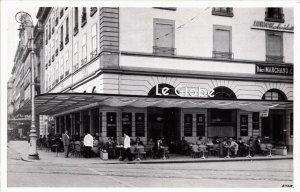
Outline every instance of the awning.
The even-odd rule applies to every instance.
[[[35,96],[35,110],[37,115],[55,115],[67,112],[71,112],[77,110],[86,109],[92,107],[100,106],[123,107],[136,107],[141,108],[150,107],[171,108],[175,107],[182,108],[208,108],[231,109],[238,109],[247,111],[256,112],[272,109],[293,109],[293,101],[273,101],[251,100],[219,100],[208,98],[173,97],[153,97],[145,96],[123,95],[88,93],[48,93]],[[17,113],[22,114],[31,114],[31,102],[27,102],[24,106],[19,109]]]

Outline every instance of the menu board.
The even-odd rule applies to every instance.
[[[205,136],[205,114],[197,114],[196,117],[196,128],[197,136]]]
[[[248,115],[240,115],[240,136],[248,136]]]
[[[253,112],[252,115],[252,129],[259,130],[259,112]]]
[[[116,119],[116,112],[107,112],[107,137],[116,137],[116,126],[117,128]]]
[[[135,128],[136,136],[140,137],[144,137],[145,135],[145,114],[143,113],[136,113],[135,116]]]
[[[132,130],[132,113],[122,113],[122,135],[124,135],[124,131],[128,136],[131,136]]]
[[[184,136],[192,136],[192,132],[193,122],[192,114],[184,114]]]

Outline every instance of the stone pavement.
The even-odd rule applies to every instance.
[[[232,158],[228,158],[210,157],[205,159],[197,158],[192,158],[188,156],[171,156],[168,160],[156,159],[150,159],[138,161],[126,162],[129,163],[151,164],[156,163],[183,163],[206,162],[215,162],[238,161],[246,161],[269,160],[273,160],[294,159],[291,153],[286,156],[274,155],[272,157],[262,156],[257,156],[250,158],[242,157]],[[95,157],[90,159],[74,157],[68,158],[64,158],[64,153],[60,152],[56,155],[56,153],[51,151],[47,152],[43,148],[38,150],[39,157],[41,162],[49,162],[58,163],[64,161],[64,163],[68,163],[75,164],[79,163],[92,164],[121,164],[125,163],[116,159],[110,160],[104,160]],[[11,158],[24,160],[25,161],[35,161],[33,160],[29,160],[28,157],[29,143],[26,141],[10,141],[8,144],[8,152]]]

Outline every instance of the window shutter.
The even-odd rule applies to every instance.
[[[230,51],[230,31],[228,30],[217,29],[215,30],[214,47],[215,51],[224,52],[229,53]]]
[[[174,36],[173,25],[170,24],[156,23],[155,30],[155,46],[160,47],[162,47],[173,48],[173,38]]]
[[[282,52],[281,37],[280,35],[272,34],[268,34],[267,39],[267,55],[274,56],[282,56]]]

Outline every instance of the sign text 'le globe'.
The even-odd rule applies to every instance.
[[[187,87],[183,87],[180,85],[176,87],[174,92],[175,92],[176,95],[180,97],[214,97],[214,90],[212,89],[208,90],[200,88],[201,87],[193,88],[188,89]],[[157,86],[156,84],[156,95],[159,96],[168,96],[170,93],[170,88],[168,87],[162,87],[160,91],[158,84]]]

